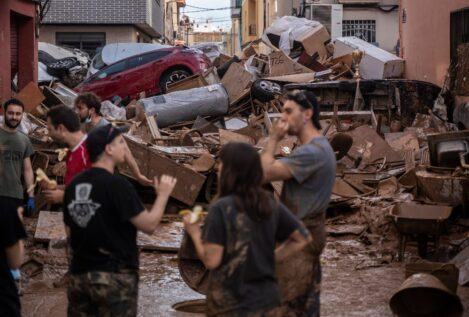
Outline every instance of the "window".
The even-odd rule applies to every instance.
[[[103,32],[56,32],[56,41],[57,45],[62,46],[66,46],[79,49],[84,51],[88,53],[91,57],[95,55],[97,48],[102,47],[106,44],[106,34]]]
[[[92,77],[91,76],[89,81],[93,81],[106,78],[107,77],[114,74],[124,71],[126,68],[126,60],[124,60],[108,67],[98,72]]]
[[[148,63],[162,58],[167,55],[171,53],[170,51],[157,51],[159,52],[154,52],[134,57],[129,59],[129,67],[127,68],[132,68],[140,66]]]
[[[343,20],[343,36],[355,36],[367,42],[372,43],[376,43],[376,20]]]

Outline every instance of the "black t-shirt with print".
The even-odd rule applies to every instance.
[[[6,248],[13,246],[20,240],[26,238],[26,233],[22,224],[18,216],[16,208],[17,204],[11,199],[2,197],[0,200],[1,213],[0,230],[0,284],[0,316],[11,316],[13,317],[20,316],[20,302],[18,296],[18,292],[7,261]]]
[[[64,200],[64,222],[70,229],[70,236],[72,252],[71,273],[75,274],[92,271],[104,271],[111,272],[123,269],[138,269],[138,250],[136,244],[137,230],[129,220],[144,210],[144,209],[133,186],[122,176],[112,174],[102,168],[91,168],[78,175],[66,188]]]
[[[203,236],[203,241],[224,246],[224,251],[221,265],[210,272],[207,300],[207,315],[210,316],[222,313],[251,313],[273,307],[280,303],[280,296],[275,274],[275,257],[274,252],[277,242],[283,242],[289,237],[291,233],[300,228],[301,224],[288,210],[284,205],[276,203],[272,198],[272,213],[269,219],[259,222],[254,221],[244,212],[237,212],[234,202],[234,196],[226,196],[215,202],[211,207],[204,225]]]

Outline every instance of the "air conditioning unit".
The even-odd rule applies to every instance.
[[[343,4],[310,4],[306,6],[305,18],[306,17],[319,22],[325,26],[331,36],[333,40],[338,37],[342,37]]]

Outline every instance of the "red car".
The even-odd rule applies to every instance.
[[[165,93],[168,85],[197,73],[207,70],[211,64],[209,59],[201,52],[185,47],[170,47],[156,50],[138,55],[129,57],[109,65],[97,72],[74,89],[78,92],[92,92],[99,96],[103,101],[115,96],[135,98],[141,92],[145,92],[146,96],[152,95],[160,93]]]

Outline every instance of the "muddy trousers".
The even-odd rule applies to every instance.
[[[320,311],[321,266],[320,261],[320,256],[325,245],[326,236],[325,227],[325,214],[320,214],[303,220],[304,224],[310,232],[313,240],[303,251],[289,259],[281,263],[277,267],[277,276],[281,292],[282,300],[282,317],[320,317]]]
[[[82,274],[71,274],[68,290],[68,317],[135,317],[137,313],[138,283],[138,275],[137,271],[129,271],[122,272],[90,272]]]

